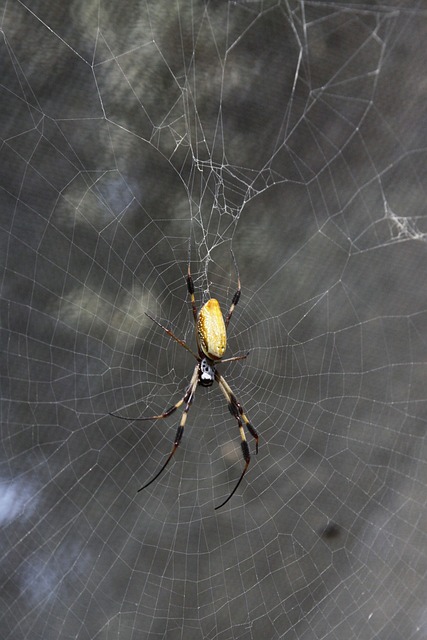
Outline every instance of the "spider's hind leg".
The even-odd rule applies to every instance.
[[[191,273],[190,264],[190,255],[189,258],[187,276],[187,287],[191,302],[194,321],[197,327],[197,314],[198,316],[197,307],[195,301],[195,292],[193,280]]]
[[[236,272],[237,276],[237,289],[232,299],[231,305],[228,312],[227,316],[225,320],[225,324],[226,328],[227,328],[235,308],[239,301],[241,294],[241,285],[239,272],[237,264],[236,259],[232,250],[231,252]]]

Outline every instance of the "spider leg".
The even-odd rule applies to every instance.
[[[146,312],[144,313],[154,322],[160,327],[171,337],[179,344],[182,346],[189,352],[197,359],[199,358],[186,343],[186,342],[177,337],[174,333],[159,322]]]
[[[162,418],[171,413],[185,402],[186,404],[175,437],[174,443],[171,452],[163,465],[153,478],[140,488],[137,492],[139,492],[151,485],[161,474],[164,470],[173,456],[181,441],[188,413],[195,394],[198,383],[198,376],[199,364],[197,364],[194,370],[194,372],[184,397],[175,405],[164,414],[154,417],[157,418]]]
[[[176,403],[176,404],[166,410],[161,414],[155,416],[143,417],[126,417],[119,414],[113,412],[109,412],[109,415],[123,420],[132,421],[142,421],[162,419],[169,416],[183,404],[185,400],[185,396]]]
[[[226,398],[230,412],[237,421],[239,428],[241,440],[241,447],[245,465],[241,475],[236,485],[228,497],[219,505],[214,509],[216,510],[224,506],[232,497],[238,488],[249,466],[251,457],[250,456],[249,448],[244,430],[243,422],[256,442],[256,453],[258,453],[258,443],[259,437],[256,431],[249,421],[231,389],[222,376],[216,371],[215,376],[221,390]]]
[[[237,276],[237,289],[232,299],[232,302],[229,311],[225,320],[225,325],[227,329],[235,307],[238,303],[240,298],[241,292],[241,285],[239,273],[237,263],[232,249],[231,252]]]
[[[197,307],[195,301],[195,293],[193,280],[191,275],[190,266],[190,254],[189,257],[187,277],[187,287],[192,307],[193,316],[196,327],[197,325]]]
[[[225,363],[240,360],[245,359],[248,357],[249,353],[249,351],[247,354],[239,356],[236,356],[224,359],[221,359],[221,363]]]
[[[232,390],[224,378],[216,370],[215,377],[229,404],[229,409],[232,415],[236,417],[235,411],[237,410],[250,434],[255,439],[256,443],[256,453],[258,453],[259,436],[256,430],[249,421],[249,420],[245,414],[243,408],[237,399]]]

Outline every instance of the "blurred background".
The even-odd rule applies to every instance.
[[[180,638],[220,640],[285,639],[421,639],[427,637],[427,507],[426,503],[427,315],[426,175],[427,171],[427,11],[423,1],[362,2],[150,0],[66,2],[3,0],[1,7],[0,150],[1,290],[0,589],[2,638],[15,640]],[[227,357],[251,352],[248,358],[219,367],[261,436],[258,456],[250,435],[251,465],[235,496],[220,510],[213,510],[231,492],[243,469],[239,431],[218,387],[197,390],[180,447],[164,473],[144,491],[136,493],[160,469],[172,447],[181,411],[158,423],[121,420],[109,412],[129,418],[156,415],[183,397],[195,360],[144,314],[148,312],[195,348],[194,326],[185,281],[189,250],[198,306],[215,296],[226,312],[237,285],[231,248],[241,271],[242,295],[229,327]]]

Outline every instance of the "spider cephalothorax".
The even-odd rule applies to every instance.
[[[241,482],[248,468],[250,461],[250,453],[244,429],[245,426],[256,442],[256,454],[258,450],[258,434],[247,418],[241,405],[228,384],[216,368],[216,364],[245,359],[247,355],[231,357],[223,360],[227,341],[227,336],[226,332],[235,307],[240,299],[241,289],[240,279],[236,262],[232,253],[237,275],[237,290],[234,295],[225,321],[219,303],[216,299],[210,298],[198,312],[195,300],[195,291],[189,263],[187,277],[187,287],[191,302],[198,350],[197,354],[182,340],[172,332],[148,314],[145,314],[163,329],[177,342],[193,355],[197,362],[193,371],[192,377],[183,397],[171,407],[157,416],[138,418],[131,418],[112,413],[111,415],[127,420],[154,420],[166,418],[185,403],[184,410],[177,430],[173,447],[166,461],[154,477],[142,487],[138,491],[147,487],[159,477],[173,456],[181,441],[187,417],[197,386],[210,387],[216,381],[225,397],[231,414],[237,421],[240,433],[242,453],[245,463],[243,471],[236,485],[228,497],[216,509],[225,505],[234,494]]]
[[[208,387],[212,386],[215,379],[215,374],[216,370],[214,365],[212,361],[210,361],[205,357],[203,357],[199,364],[198,377],[199,375],[199,384],[204,387]]]

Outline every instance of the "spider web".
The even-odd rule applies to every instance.
[[[1,337],[1,626],[3,639],[225,639],[426,638],[426,529],[427,268],[426,221],[426,61],[427,13],[423,2],[195,1],[82,2],[56,3],[13,0],[1,3]],[[195,348],[194,330],[185,281],[189,248],[198,305],[215,296],[225,312],[237,285],[230,248],[237,257],[243,293],[229,326],[227,357],[251,352],[247,359],[222,365],[221,370],[261,436],[258,457],[250,435],[251,466],[237,492],[222,510],[213,510],[230,493],[243,468],[238,428],[217,386],[197,390],[180,447],[165,472],[143,492],[135,492],[159,470],[172,446],[181,411],[159,423],[119,421],[108,412],[137,417],[158,414],[182,397],[194,366],[193,358],[144,315],[149,312]]]

